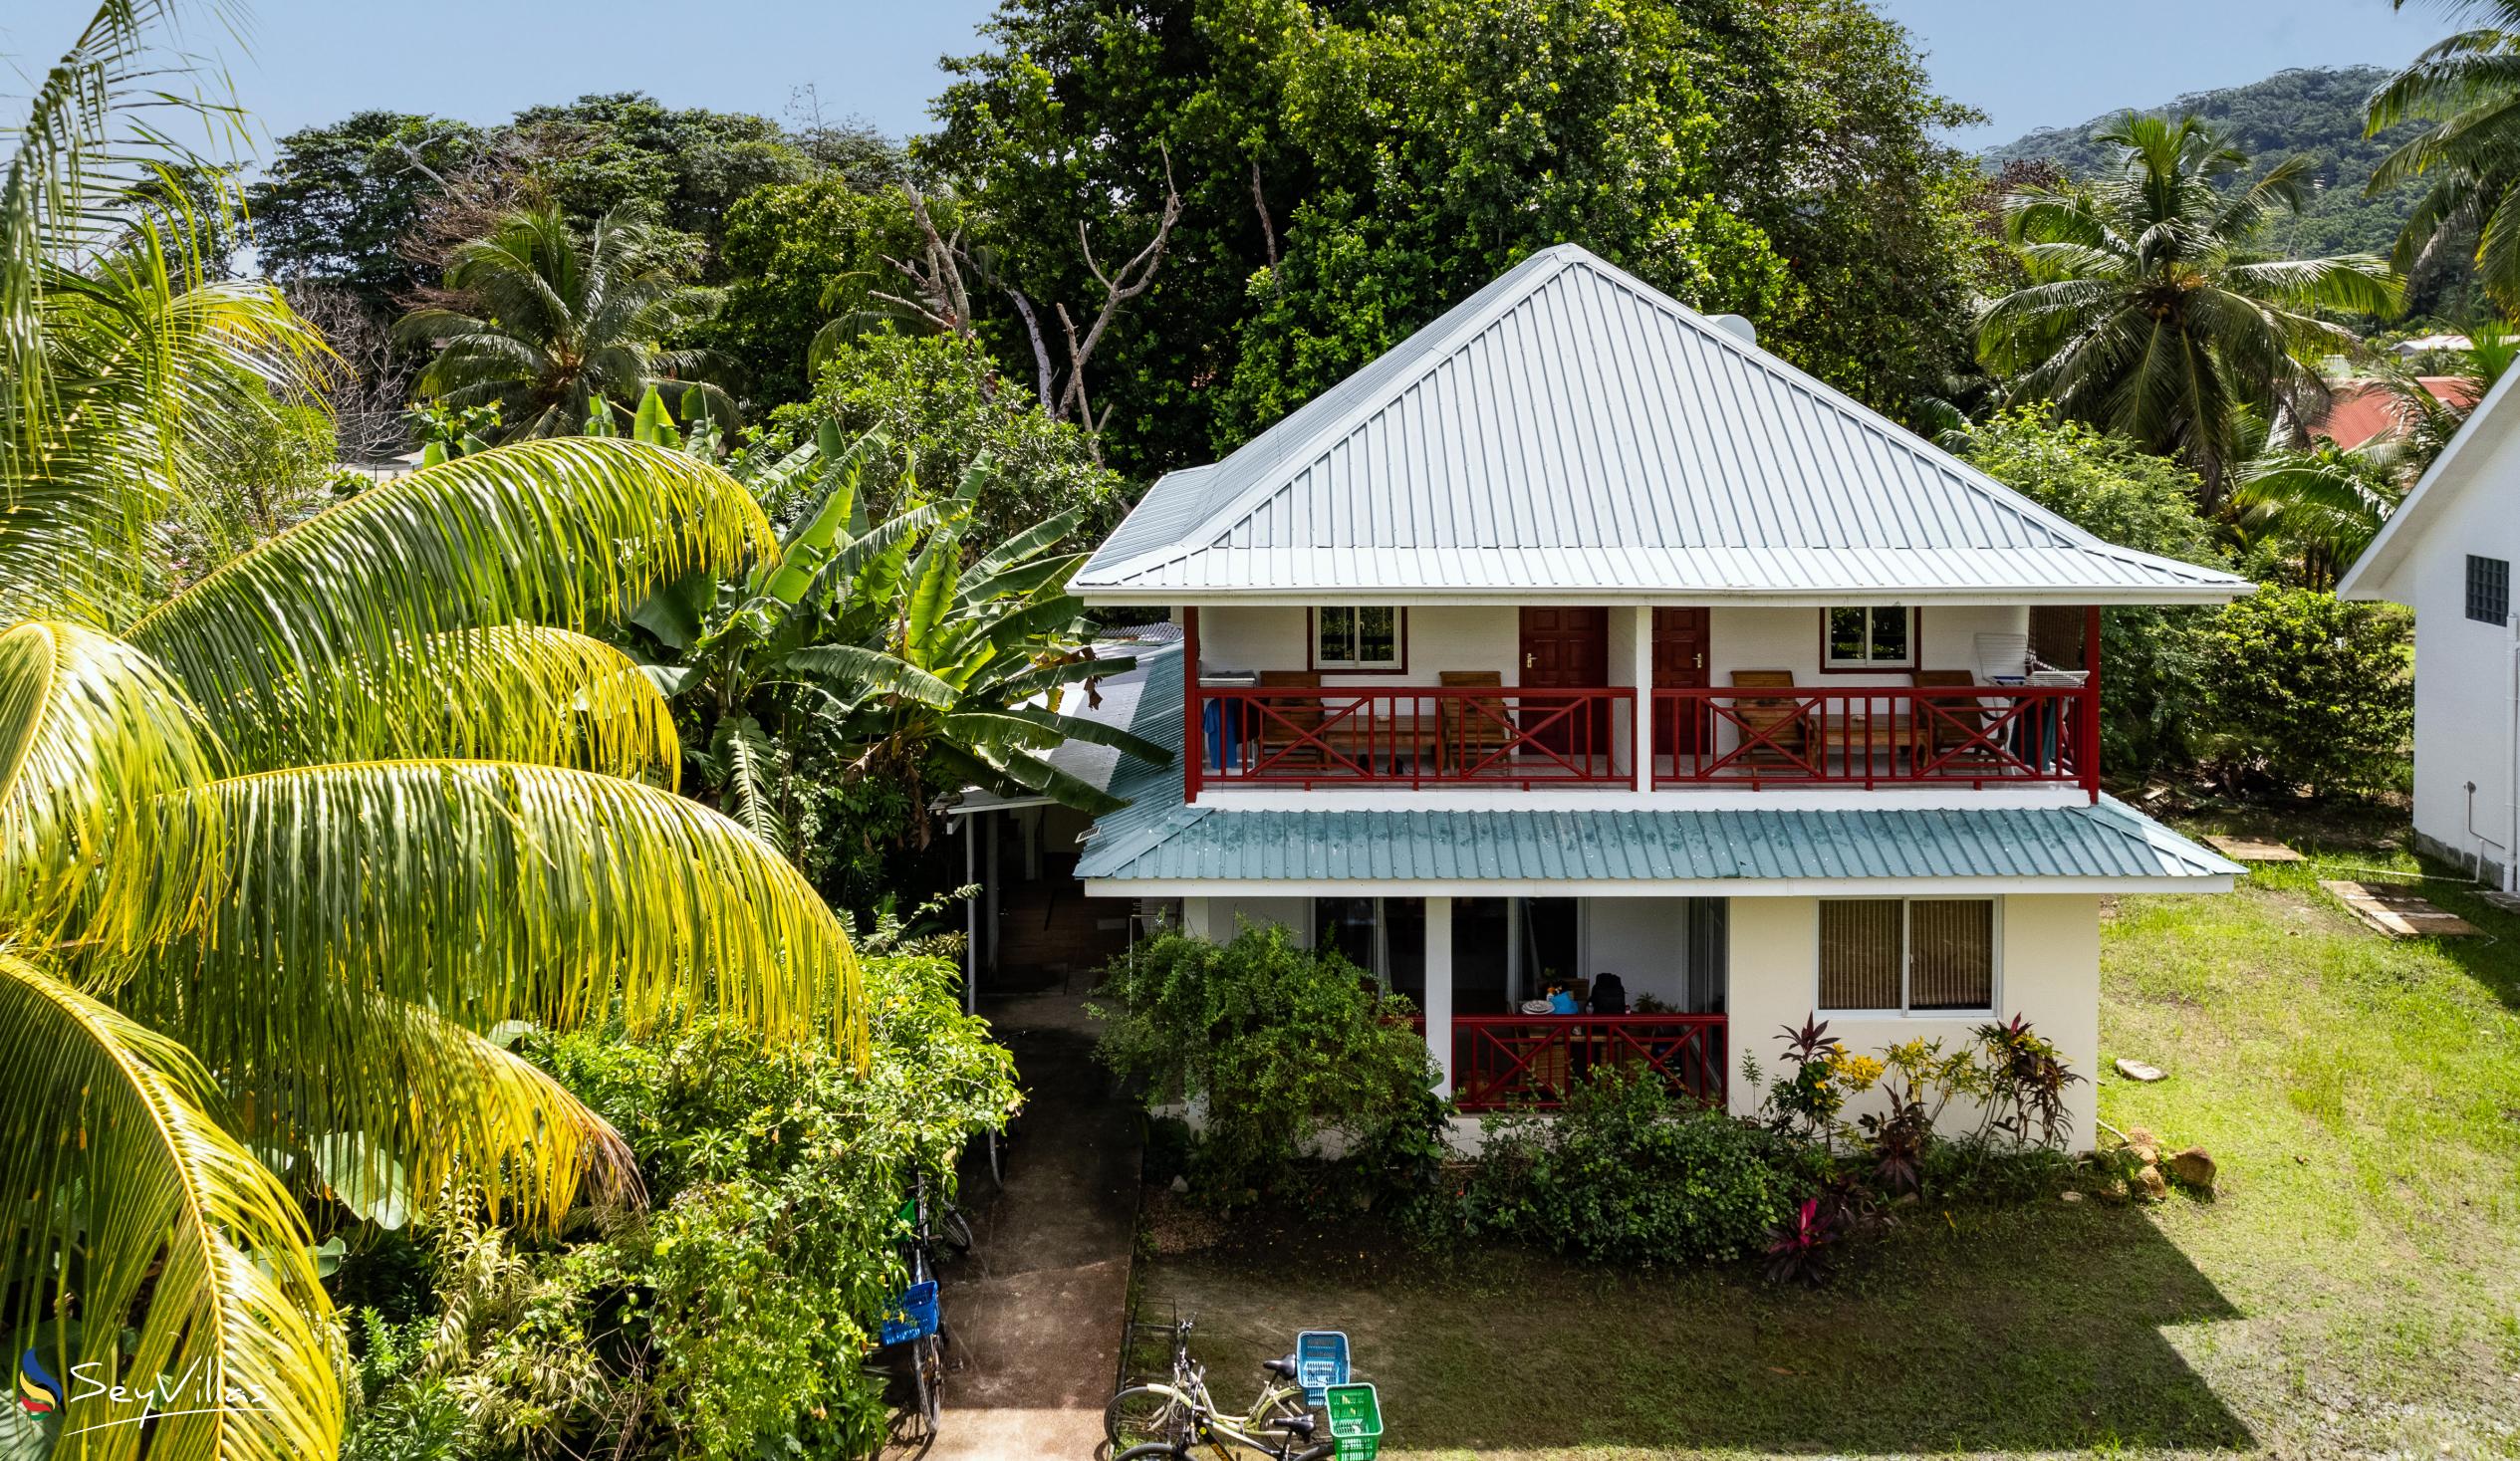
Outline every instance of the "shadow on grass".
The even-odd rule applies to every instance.
[[[1766,1450],[1856,1453],[2052,1451],[2114,1446],[2212,1450],[2252,1447],[2251,1435],[2170,1342],[2178,1328],[2238,1317],[2217,1291],[2141,1212],[2052,1203],[2004,1212],[1919,1213],[1887,1240],[1855,1256],[1832,1286],[1817,1293],[1771,1287],[1744,1266],[1632,1275],[1585,1270],[1517,1250],[1477,1249],[1429,1257],[1369,1231],[1246,1232],[1212,1254],[1156,1260],[1146,1274],[1149,1299],[1192,1313],[1222,1398],[1238,1398],[1262,1357],[1287,1350],[1298,1328],[1346,1328],[1362,1374],[1380,1385],[1391,1450],[1549,1453],[1572,1448]]]

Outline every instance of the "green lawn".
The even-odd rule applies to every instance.
[[[1411,1254],[1369,1230],[1238,1230],[1204,1251],[1156,1258],[1142,1274],[1149,1307],[1191,1311],[1225,1396],[1239,1399],[1257,1360],[1306,1326],[1347,1328],[1384,1398],[1392,1458],[1692,1455],[2259,1452],[2283,1455],[2520,1455],[2520,922],[2441,882],[2434,897],[2492,937],[2394,944],[2356,924],[2314,886],[2346,863],[2415,869],[2411,860],[2342,835],[2314,863],[2258,873],[2233,897],[2126,899],[2105,926],[2103,1061],[2136,1055],[2169,1072],[2157,1087],[2103,1080],[2103,1119],[2209,1147],[2225,1174],[2220,1200],[2135,1209],[2086,1204],[1916,1215],[1818,1295],[1776,1289],[1740,1270],[1612,1277],[1509,1251]]]

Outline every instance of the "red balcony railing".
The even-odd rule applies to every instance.
[[[1465,1111],[1504,1109],[1552,1109],[1564,1104],[1576,1082],[1610,1071],[1650,1073],[1674,1091],[1715,1104],[1724,1101],[1727,1066],[1726,1017],[1719,1015],[1457,1016],[1453,1021],[1453,1081],[1456,1103]]]
[[[1636,695],[1630,688],[1548,689],[1505,687],[1199,687],[1195,692],[1190,721],[1201,741],[1192,794],[1198,785],[1260,785],[1295,788],[1367,784],[1403,787],[1629,785]]]
[[[2072,785],[2099,794],[2097,688],[2072,685],[1668,689],[1654,691],[1655,786],[1940,785]]]

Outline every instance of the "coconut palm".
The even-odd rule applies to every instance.
[[[2248,158],[2191,117],[2176,121],[2128,115],[2099,136],[2119,148],[2116,162],[2088,182],[2025,188],[2004,201],[2006,235],[2032,280],[1986,308],[1980,322],[1980,359],[2007,381],[2011,400],[2050,402],[2059,413],[2129,437],[2149,450],[2183,459],[2200,474],[2210,507],[2239,452],[2239,417],[2250,409],[2270,420],[2297,415],[2325,389],[2310,362],[2353,346],[2352,334],[2312,313],[2322,309],[2371,312],[2394,310],[2399,287],[2388,264],[2368,254],[2304,260],[2258,259],[2248,247],[2277,208],[2299,208],[2311,159],[2292,158],[2243,183]]]
[[[713,465],[640,442],[538,442],[472,454],[379,487],[271,538],[169,597],[147,567],[151,529],[181,507],[231,414],[303,385],[317,341],[267,287],[206,282],[182,220],[129,205],[164,153],[125,108],[167,91],[170,65],[153,41],[172,0],[112,0],[41,83],[0,193],[0,1345],[63,1382],[65,1404],[39,1419],[7,1406],[0,1438],[16,1454],[77,1431],[81,1456],[305,1458],[333,1455],[341,1436],[340,1329],[318,1280],[306,1203],[324,1192],[470,1189],[505,1222],[549,1223],[587,1193],[630,1181],[621,1139],[547,1078],[485,1037],[503,1023],[656,1022],[703,1003],[736,1013],[768,1037],[865,1050],[854,954],[831,913],[784,860],[727,819],[673,794],[677,744],[664,701],[624,655],[582,632],[671,580],[734,569],[772,542],[752,497]],[[110,1387],[179,1386],[148,1423]]]
[[[733,420],[733,403],[719,387],[702,379],[714,363],[707,353],[667,345],[715,310],[716,294],[684,281],[679,236],[619,209],[605,216],[582,238],[556,206],[511,212],[489,236],[459,246],[443,273],[446,291],[471,302],[470,310],[434,308],[415,311],[396,324],[402,340],[438,348],[418,381],[422,393],[453,406],[495,404],[501,409],[501,441],[580,434],[611,434],[652,388],[686,421],[701,413],[724,424]]]
[[[2398,267],[2409,272],[2444,249],[2462,247],[2473,238],[2475,278],[2493,300],[2506,311],[2520,311],[2520,0],[2443,0],[2442,8],[2481,23],[2437,42],[2376,90],[2366,104],[2366,135],[2375,135],[2409,120],[2432,123],[2393,150],[2376,168],[2365,193],[2377,197],[2420,177],[2431,181],[2403,224],[2394,252]]]

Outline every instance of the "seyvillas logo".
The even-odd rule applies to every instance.
[[[63,1386],[44,1363],[34,1348],[30,1347],[22,1354],[18,1372],[18,1394],[20,1407],[29,1414],[40,1415],[53,1413],[61,1408],[64,1402]]]
[[[199,1361],[177,1374],[163,1374],[146,1387],[108,1383],[108,1366],[101,1360],[72,1365],[67,1391],[31,1348],[22,1355],[19,1367],[19,1403],[29,1414],[49,1414],[100,1399],[105,1416],[63,1433],[63,1439],[80,1434],[185,1415],[263,1411],[271,1408],[264,1393],[250,1386],[214,1384]]]

